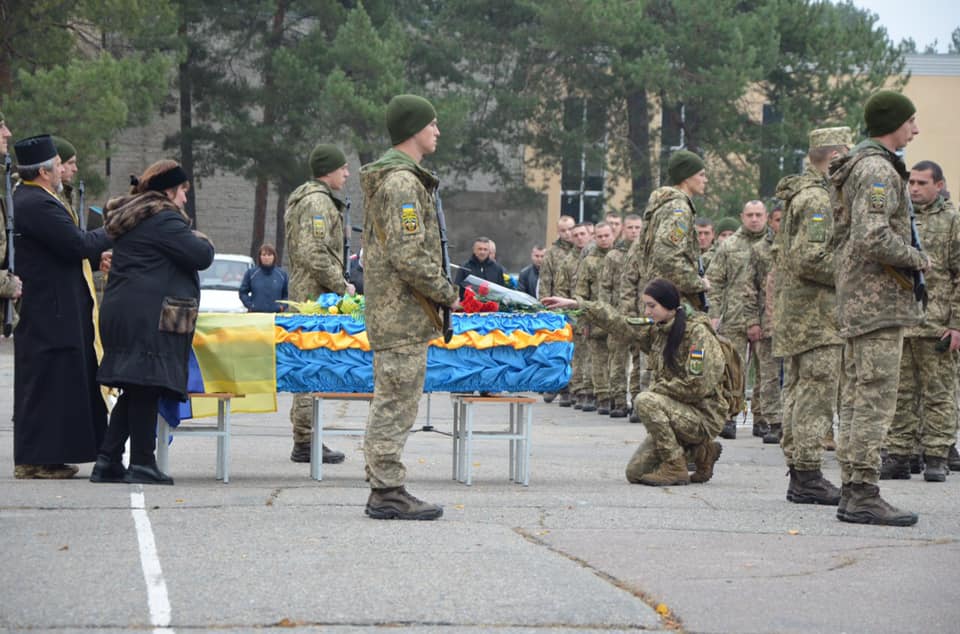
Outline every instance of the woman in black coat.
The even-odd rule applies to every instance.
[[[175,161],[164,160],[151,165],[134,185],[129,196],[109,200],[104,211],[106,233],[114,240],[112,263],[100,313],[100,329],[105,353],[97,376],[99,383],[123,390],[112,412],[108,429],[90,479],[94,482],[119,482],[172,485],[173,479],[158,470],[155,459],[157,404],[160,397],[174,397],[182,401],[187,399],[188,358],[197,316],[200,293],[198,271],[211,266],[215,248],[206,236],[190,229],[190,221],[183,210],[189,184],[187,176]],[[122,449],[128,436],[131,442],[130,469],[123,469]]]

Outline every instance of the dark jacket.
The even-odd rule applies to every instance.
[[[20,319],[14,335],[14,460],[16,464],[51,464],[94,461],[106,428],[106,409],[96,380],[97,362],[94,348],[93,301],[82,268],[84,258],[99,258],[100,253],[109,247],[109,240],[102,229],[90,232],[81,231],[60,201],[47,190],[22,183],[14,192],[16,273],[23,281],[23,294],[20,305]]]
[[[539,281],[540,269],[531,264],[522,269],[518,275],[518,290],[528,294],[534,297],[538,297],[537,292],[537,286]]]
[[[246,271],[239,290],[239,297],[243,304],[252,312],[280,312],[284,310],[284,305],[276,303],[280,300],[288,300],[288,275],[282,268],[274,266],[270,267],[259,266]]]
[[[98,376],[99,383],[120,388],[126,385],[162,387],[166,396],[186,400],[189,352],[192,341],[192,326],[187,333],[160,331],[162,306],[166,297],[199,302],[200,293],[198,271],[207,268],[213,261],[214,249],[211,243],[191,232],[187,218],[164,196],[156,192],[147,193],[110,200],[105,209],[105,227],[114,240],[113,258],[100,315],[104,355]]]
[[[460,298],[462,299],[464,294],[464,290],[467,285],[465,281],[466,277],[471,274],[483,280],[493,282],[502,286],[505,283],[503,278],[505,271],[502,266],[493,260],[487,259],[481,263],[475,256],[472,256],[458,271],[455,284],[459,287]]]
[[[358,256],[352,256],[350,260],[350,269],[349,280],[354,286],[357,294],[364,294],[364,268]]]

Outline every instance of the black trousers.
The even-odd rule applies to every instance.
[[[159,388],[144,386],[129,386],[124,388],[110,415],[109,425],[100,453],[107,455],[114,461],[118,462],[122,460],[124,445],[129,436],[131,444],[130,464],[151,465],[155,464],[155,455],[158,401],[161,392]]]

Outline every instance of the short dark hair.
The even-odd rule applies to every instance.
[[[473,241],[473,245],[474,244],[481,242],[490,243],[491,239],[487,237],[483,236],[477,238]]]
[[[640,215],[631,213],[631,214],[626,215],[624,218],[624,222],[628,221],[637,220],[642,220],[641,216]]]
[[[701,227],[714,227],[714,222],[711,218],[702,216],[695,218],[695,225]]]
[[[941,166],[935,162],[927,160],[923,160],[915,164],[911,169],[918,171],[931,171],[933,176],[934,182],[939,182],[944,180],[944,175]]]

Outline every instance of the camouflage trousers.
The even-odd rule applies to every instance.
[[[934,348],[937,338],[904,338],[896,412],[886,438],[885,446],[891,454],[910,455],[921,449],[926,455],[945,458],[956,437],[957,427],[956,392],[957,363],[955,353],[938,353]]]
[[[846,340],[843,349],[841,384],[841,411],[836,456],[841,468],[841,475],[843,484],[879,484],[880,453],[886,433],[892,422],[896,409],[899,372],[903,343],[903,330],[900,326],[882,329]]]
[[[782,420],[781,385],[781,360],[772,355],[772,338],[765,338],[753,343],[756,360],[756,376],[751,405],[755,421],[762,421],[771,424],[780,424]]]
[[[607,351],[609,386],[609,396],[613,401],[614,408],[625,407],[628,401],[628,364],[630,356],[629,343],[612,335],[607,336]]]
[[[419,402],[423,392],[427,361],[427,344],[417,343],[374,352],[374,372],[375,394],[370,406],[364,442],[366,473],[372,489],[403,486],[406,478],[406,470],[402,460],[402,453],[411,428],[417,417]]]
[[[593,393],[598,400],[606,400],[610,398],[610,387],[609,364],[607,345],[607,336],[599,337],[593,336],[588,339],[588,345],[590,353],[590,374],[593,387]]]
[[[749,379],[749,369],[751,365],[756,367],[757,363],[757,353],[756,355],[757,344],[749,342],[745,332],[728,332],[723,330],[721,325],[719,334],[727,338],[740,354],[743,361],[744,383],[746,387]],[[757,388],[758,380],[753,387],[752,397],[748,405],[754,414],[754,418],[758,419],[757,413],[759,389]],[[759,378],[759,370],[754,374]]]
[[[630,346],[629,351],[631,364],[629,378],[629,389],[628,404],[640,393],[644,391],[648,388],[650,381],[650,374],[647,369],[646,358],[646,354],[642,352],[635,346]]]
[[[713,439],[722,425],[722,421],[711,423],[704,412],[689,404],[680,402],[666,396],[646,391],[634,398],[634,413],[639,416],[646,429],[648,436],[631,458],[626,468],[626,476],[628,481],[636,483],[644,474],[655,470],[660,463],[684,458],[684,448],[694,446]]]
[[[312,439],[313,409],[313,398],[306,394],[295,394],[289,414],[293,429],[293,437],[294,443],[310,443]]]
[[[575,329],[574,334],[574,353],[572,361],[572,376],[567,388],[571,394],[577,396],[592,393],[593,389],[592,379],[590,369],[590,351],[587,337],[582,332],[578,333]]]
[[[821,441],[832,424],[837,404],[842,347],[835,345],[818,347],[784,359],[783,416],[781,445],[787,466],[803,471],[819,470],[822,465],[822,451]]]

